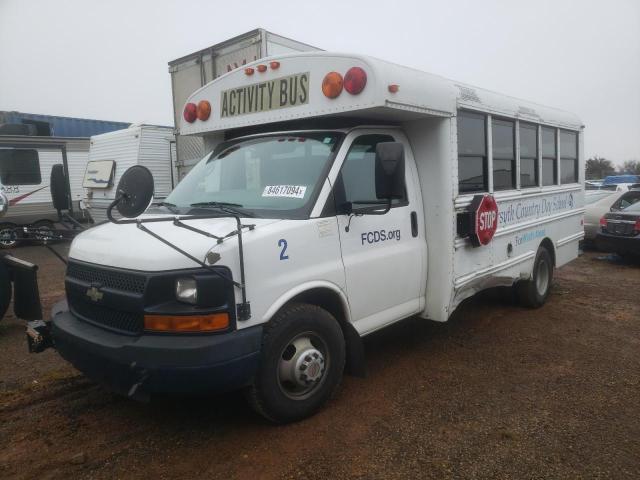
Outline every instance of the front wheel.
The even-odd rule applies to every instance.
[[[547,248],[541,246],[538,250],[534,263],[531,280],[521,281],[516,284],[516,290],[520,303],[524,306],[531,308],[540,308],[545,302],[550,292],[553,276],[553,271],[554,267],[552,258]]]
[[[261,362],[253,382],[248,389],[248,398],[251,405],[257,412],[269,420],[278,423],[286,423],[299,420],[311,415],[321,408],[337,389],[342,379],[345,361],[345,341],[339,324],[329,312],[317,306],[305,304],[293,304],[284,308],[265,328],[262,345]]]

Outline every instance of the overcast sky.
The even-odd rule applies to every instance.
[[[640,159],[640,0],[526,1],[494,0],[470,1],[346,1],[278,1],[274,0],[202,1],[138,1],[126,0],[90,1],[0,0],[0,110],[172,125],[171,83],[166,62],[258,27],[328,50],[368,54],[457,80],[577,113],[585,125],[586,157],[598,154],[619,163],[629,159]]]

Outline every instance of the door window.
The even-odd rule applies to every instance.
[[[352,144],[345,158],[335,189],[336,201],[338,206],[348,202],[362,202],[381,203],[385,200],[378,199],[376,195],[375,182],[375,159],[376,147],[378,143],[396,141],[392,136],[379,134],[371,134],[357,137]],[[392,206],[407,205],[406,188],[402,199],[392,199]]]

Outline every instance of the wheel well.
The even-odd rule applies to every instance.
[[[346,358],[346,372],[352,375],[362,377],[366,376],[366,365],[365,361],[364,348],[361,337],[353,326],[349,321],[349,314],[339,294],[332,290],[327,288],[314,288],[301,293],[292,298],[285,306],[292,303],[304,303],[315,305],[328,311],[338,322],[342,330],[345,341],[347,353]]]
[[[333,315],[344,330],[344,325],[348,322],[348,315],[338,294],[331,290],[326,288],[315,288],[301,293],[292,298],[288,303],[305,303],[318,306],[326,310]]]
[[[553,243],[548,237],[544,239],[543,239],[539,246],[546,248],[551,256],[554,268],[556,264],[556,262],[555,249],[553,245]]]

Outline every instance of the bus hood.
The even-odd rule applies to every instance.
[[[70,247],[69,258],[91,263],[141,271],[155,271],[172,270],[197,267],[196,263],[139,228],[134,224],[120,224],[106,223],[87,230],[76,237]],[[172,221],[145,223],[145,227],[197,259],[204,261],[208,251],[217,244],[217,240],[175,225]],[[212,219],[184,220],[188,225],[208,232],[219,237],[223,237],[235,231],[237,227],[235,218],[210,218]],[[277,219],[244,218],[243,225],[255,225],[255,230],[243,229],[243,239],[248,240],[257,235],[259,230],[267,225],[282,221]],[[235,235],[223,242],[216,251],[224,255],[220,264],[225,264],[225,252],[237,251],[238,241]]]

